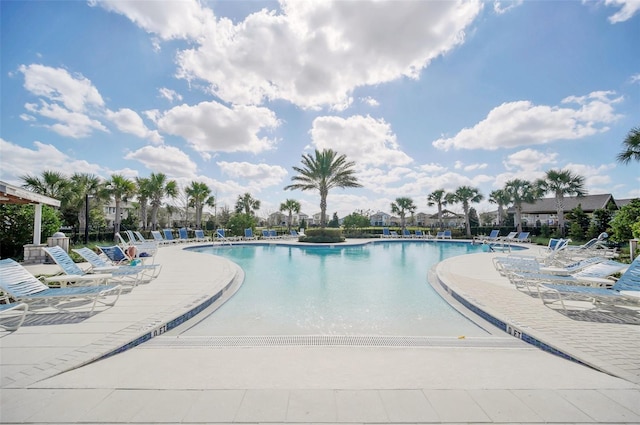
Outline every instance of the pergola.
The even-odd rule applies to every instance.
[[[33,244],[38,246],[41,242],[41,230],[42,208],[43,203],[54,207],[60,207],[61,203],[59,200],[32,192],[16,186],[0,181],[0,204],[35,204]]]

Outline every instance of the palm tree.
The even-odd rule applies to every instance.
[[[443,207],[447,205],[446,193],[444,189],[438,189],[429,194],[427,198],[428,202],[428,206],[432,206],[437,205],[438,209],[438,224],[441,228],[443,226],[442,217],[442,213]]]
[[[503,189],[498,189],[491,192],[489,196],[489,202],[497,204],[498,208],[498,225],[501,226],[503,222],[504,212],[504,208],[511,202],[511,198],[509,194]]]
[[[640,127],[636,127],[630,130],[623,142],[623,146],[624,150],[617,155],[617,161],[623,164],[629,164],[632,159],[636,161],[640,162]]]
[[[517,231],[522,233],[522,226],[521,222],[522,208],[522,203],[532,203],[541,198],[541,194],[538,187],[529,181],[518,179],[514,179],[506,182],[504,189],[508,194],[514,204],[515,214],[515,222]]]
[[[291,199],[287,199],[286,201],[280,204],[280,211],[288,211],[288,230],[291,231],[292,216],[295,211],[296,214],[300,212],[301,206],[299,202],[295,200]]]
[[[148,186],[146,187],[152,209],[152,229],[157,231],[158,215],[158,211],[162,203],[162,199],[167,196],[173,199],[177,197],[178,193],[178,188],[175,180],[168,180],[166,175],[162,173],[151,173],[148,179]]]
[[[127,202],[129,198],[133,196],[136,192],[136,186],[134,182],[121,175],[113,174],[110,179],[105,183],[105,187],[108,193],[113,197],[115,204],[114,235],[120,231],[121,215],[120,210],[122,201]]]
[[[585,177],[573,173],[569,170],[555,170],[551,169],[546,172],[545,178],[537,181],[537,185],[542,194],[549,192],[553,193],[555,197],[556,208],[558,220],[558,227],[561,235],[564,236],[565,231],[564,226],[564,195],[574,195],[580,197],[586,195],[585,184]]]
[[[244,212],[247,215],[255,215],[255,211],[259,210],[261,205],[260,201],[252,197],[248,192],[243,195],[239,195],[236,204],[235,209],[236,213],[240,213]]]
[[[61,173],[56,171],[44,170],[41,177],[29,175],[28,174],[20,177],[20,179],[24,181],[23,187],[24,187],[36,193],[57,199],[62,199],[65,197],[65,193],[71,182]]]
[[[109,199],[109,195],[106,191],[103,183],[99,177],[88,173],[76,173],[70,177],[70,184],[68,192],[67,204],[72,210],[76,212],[78,219],[79,229],[88,229],[88,224],[86,218],[87,213],[90,209],[90,198],[97,203]]]
[[[399,214],[401,221],[401,228],[404,233],[406,220],[405,219],[407,212],[414,213],[417,208],[412,199],[407,197],[400,197],[395,200],[396,201],[391,203],[391,212],[395,214]]]
[[[293,184],[286,186],[284,190],[294,190],[298,189],[303,191],[316,190],[320,192],[321,226],[322,228],[326,227],[326,218],[327,198],[329,190],[338,187],[344,188],[351,187],[362,187],[355,176],[354,163],[347,160],[345,155],[339,155],[334,151],[330,149],[325,149],[322,151],[315,149],[315,156],[308,154],[302,155],[302,167],[291,167],[299,174],[292,177]]]
[[[192,181],[189,186],[185,189],[186,194],[188,195],[195,209],[196,215],[196,228],[201,229],[202,212],[205,205],[212,206],[215,204],[215,198],[211,194],[210,188],[204,183]]]
[[[139,206],[140,221],[142,229],[146,230],[148,221],[147,220],[147,209],[148,203],[150,196],[150,192],[149,188],[150,182],[148,178],[144,178],[136,177],[135,181],[137,188],[137,195]]]
[[[472,187],[468,186],[459,186],[448,198],[454,202],[462,204],[465,217],[466,231],[467,237],[471,237],[470,220],[470,202],[478,203],[484,198],[477,188]]]

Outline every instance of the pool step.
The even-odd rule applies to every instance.
[[[332,335],[315,335],[305,336],[294,335],[290,336],[163,336],[157,337],[143,344],[138,348],[145,349],[170,348],[214,348],[237,347],[275,347],[286,346],[359,347],[478,347],[503,348],[528,348],[529,346],[522,341],[512,337],[493,336],[483,337],[464,337],[394,336],[354,336]]]

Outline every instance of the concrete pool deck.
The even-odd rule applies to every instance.
[[[224,259],[183,250],[184,244],[160,248],[156,262],[164,266],[159,278],[122,295],[117,304],[87,318],[72,314],[32,314],[17,332],[0,334],[0,423],[463,423],[640,423],[640,325],[575,320],[547,307],[537,299],[516,290],[493,269],[490,258],[496,254],[473,254],[442,261],[435,269],[434,287],[446,288],[462,303],[551,349],[555,349],[591,368],[548,353],[503,332],[486,321],[480,324],[491,332],[484,338],[434,338],[424,345],[307,346],[295,343],[221,345],[206,339],[186,339],[165,331],[208,304],[221,302],[232,293],[243,273]],[[32,267],[37,274],[53,266]]]

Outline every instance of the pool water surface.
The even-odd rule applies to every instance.
[[[487,336],[486,332],[459,313],[437,294],[427,281],[428,270],[439,261],[454,256],[483,251],[483,246],[452,242],[405,242],[393,241],[354,246],[318,247],[304,247],[269,244],[255,244],[199,247],[192,249],[205,254],[222,256],[240,265],[245,272],[245,281],[235,295],[210,316],[182,334],[188,336],[323,335],[464,336]]]

